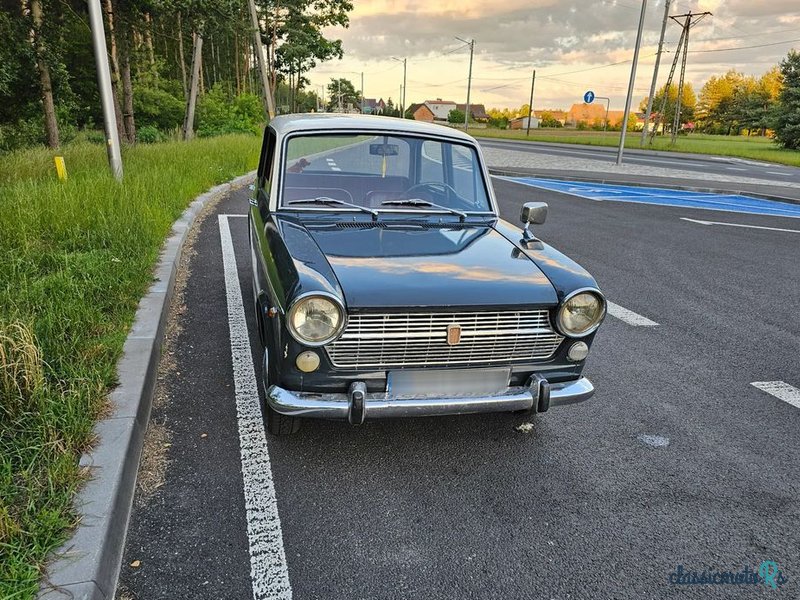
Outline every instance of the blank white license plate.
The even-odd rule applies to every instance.
[[[464,395],[487,395],[500,393],[508,387],[510,376],[510,368],[480,368],[478,369],[450,370],[439,369],[423,370],[405,370],[389,371],[387,379],[387,393],[392,396],[426,395],[431,396]]]

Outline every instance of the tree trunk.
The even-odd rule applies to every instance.
[[[188,95],[187,78],[184,51],[184,39],[182,31],[182,26],[181,13],[179,10],[177,14],[178,36],[179,40],[178,47],[179,59],[184,93],[185,99]]]
[[[130,57],[127,48],[123,55],[122,74],[123,102],[123,109],[124,125],[126,133],[127,141],[132,144],[136,142],[136,132],[133,101],[133,94],[130,65]]]
[[[120,73],[117,48],[116,35],[114,25],[114,21],[112,0],[104,0],[104,9],[108,23],[108,29],[110,45],[111,71],[111,75],[112,91],[114,99],[114,105],[119,137],[121,139],[127,139],[119,98],[120,92]]]
[[[238,38],[238,34],[234,33],[234,50],[235,70],[236,96],[241,95],[242,89],[241,89],[240,66],[240,58]]]
[[[193,53],[191,69],[191,78],[184,123],[183,128],[183,138],[188,141],[194,137],[194,117],[199,81],[201,78],[202,47],[203,41],[202,35],[198,33],[193,35]]]
[[[34,26],[32,39],[37,55],[37,66],[39,70],[45,127],[49,148],[55,148],[59,147],[59,131],[55,111],[50,73],[46,60],[46,52],[41,33],[43,18],[41,0],[31,0],[31,12]]]
[[[151,67],[155,67],[154,49],[152,35],[152,21],[150,13],[145,11],[144,15],[145,25],[145,29],[144,33],[145,43],[148,53],[149,63]]]

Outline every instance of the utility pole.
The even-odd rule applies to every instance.
[[[468,131],[468,124],[470,113],[470,103],[471,81],[473,60],[474,46],[475,40],[473,39],[469,41],[468,41],[458,37],[455,38],[470,46],[470,55],[468,77],[468,84],[465,111],[464,131]]]
[[[361,72],[361,114],[364,114],[365,101],[364,98],[364,74],[365,73]]]
[[[405,92],[407,85],[407,58],[400,59],[396,57],[391,57],[395,60],[403,63],[403,83],[400,89],[401,93],[399,99],[398,97],[398,102],[400,102],[400,118],[405,118]]]
[[[616,165],[620,166],[622,165],[627,126],[632,100],[633,91],[640,48],[643,28],[646,11],[647,0],[642,0],[642,5],[637,36],[636,41],[626,101],[621,128],[620,142],[616,161]]]
[[[191,66],[190,85],[189,93],[187,99],[187,105],[183,127],[183,139],[188,141],[193,138],[194,134],[193,128],[194,124],[194,116],[198,91],[198,86],[201,75],[201,67],[203,38],[201,33],[197,32],[194,37],[193,44],[193,53]]]
[[[531,89],[530,94],[529,109],[529,113],[526,131],[526,137],[529,136],[531,121],[534,117],[533,103],[536,73],[535,68],[533,71]]]
[[[251,19],[253,29],[255,48],[258,60],[267,114],[270,120],[274,118],[275,114],[275,108],[273,99],[269,84],[268,71],[266,63],[265,55],[261,38],[261,34],[257,11],[254,0],[248,0]]]
[[[115,179],[121,182],[123,175],[123,167],[121,157],[118,130],[112,94],[110,73],[101,6],[99,0],[88,0],[89,16],[96,66],[106,137],[106,145],[110,169]]]
[[[664,88],[664,95],[662,99],[658,120],[650,134],[650,141],[651,145],[660,124],[666,129],[664,118],[669,98],[669,94],[677,65],[681,59],[681,72],[679,80],[679,88],[677,93],[676,108],[672,126],[671,145],[675,144],[678,130],[680,126],[680,113],[688,49],[689,30],[707,16],[712,16],[711,12],[706,12],[700,13],[688,13],[680,15],[670,15],[669,18],[681,25],[682,30],[667,81]],[[682,22],[678,19],[686,19]]]
[[[663,48],[666,26],[669,19],[669,11],[671,0],[665,0],[665,7],[658,47],[648,101],[640,143],[640,146],[644,146],[647,137],[649,124],[652,112],[653,100],[656,93],[657,80]]]

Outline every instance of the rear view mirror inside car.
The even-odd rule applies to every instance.
[[[378,143],[374,144],[370,144],[370,155],[387,156],[397,156],[399,153],[399,145],[395,144],[385,144]]]

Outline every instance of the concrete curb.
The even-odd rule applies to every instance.
[[[614,176],[604,176],[600,174],[596,176],[576,173],[565,175],[554,174],[543,171],[515,169],[499,167],[488,167],[491,175],[507,177],[528,177],[548,179],[563,181],[574,181],[592,183],[622,185],[637,187],[648,187],[691,191],[709,193],[742,195],[794,204],[800,204],[800,199],[783,196],[776,194],[745,190],[737,187],[730,187],[726,188],[702,185],[690,185],[679,183],[650,182],[642,181],[637,182]]]
[[[149,419],[167,314],[174,288],[177,269],[186,236],[197,216],[208,202],[253,180],[256,172],[252,172],[214,187],[195,199],[173,225],[171,236],[163,243],[160,260],[154,272],[155,282],[141,300],[117,367],[119,384],[110,395],[112,415],[96,424],[94,430],[98,441],[91,451],[81,458],[80,465],[91,470],[91,477],[76,495],[74,505],[82,520],[71,538],[55,553],[56,558],[48,567],[37,597],[48,600],[114,600],[135,489],[138,466]]]

